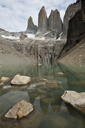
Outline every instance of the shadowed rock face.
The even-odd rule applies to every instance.
[[[28,20],[28,23],[27,30],[34,31],[36,32],[37,31],[37,27],[38,26],[34,25],[32,17],[30,16]]]
[[[73,4],[69,5],[65,13],[63,24],[63,33],[65,34],[63,34],[66,38],[68,29],[68,24],[70,20],[76,13],[81,7],[81,0],[77,0],[77,2]]]
[[[38,30],[43,30],[44,32],[47,28],[47,14],[45,10],[45,7],[43,6],[40,11],[38,17]]]
[[[53,30],[59,34],[62,32],[62,21],[61,20],[59,11],[56,9],[55,11],[51,10],[51,13],[49,17],[49,21],[48,21],[49,23],[48,26],[49,24],[48,29],[53,31]]]
[[[60,58],[61,58],[67,54],[69,54],[67,52],[69,51],[70,53],[70,49],[71,51],[73,47],[74,48],[75,45],[76,47],[78,43],[78,46],[82,41],[82,46],[85,42],[85,1],[84,0],[80,1],[82,2],[81,7],[82,8],[78,11],[77,12],[73,18],[69,21],[68,34],[67,38],[67,42],[64,47],[61,53]],[[83,48],[82,49],[83,51]],[[85,50],[84,51],[85,53]]]

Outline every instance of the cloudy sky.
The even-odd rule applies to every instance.
[[[0,0],[0,28],[2,28],[6,30],[12,32],[12,31],[19,32],[17,31],[22,31],[26,30],[27,26],[27,22],[30,15],[31,16],[33,17],[34,24],[37,25],[38,23],[38,14],[42,6],[45,6],[47,14],[48,17],[51,11],[52,8],[53,10],[57,9],[61,12],[60,13],[62,20],[65,12],[65,11],[69,4],[74,3],[77,1],[75,0]]]

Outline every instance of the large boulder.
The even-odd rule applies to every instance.
[[[85,92],[79,93],[78,93],[74,91],[65,91],[63,95],[61,96],[62,100],[63,100],[67,103],[71,104],[72,106],[80,111],[84,114],[85,114]]]
[[[15,75],[11,82],[11,84],[16,85],[25,85],[31,82],[31,78],[27,76],[23,76],[19,74],[18,74],[16,75]]]
[[[21,101],[16,104],[5,114],[5,118],[18,119],[25,117],[34,110],[34,108],[32,104],[24,100]]]

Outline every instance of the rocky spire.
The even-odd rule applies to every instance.
[[[36,32],[37,31],[37,27],[38,26],[34,25],[32,17],[30,16],[28,20],[28,23],[27,30]]]
[[[47,29],[47,14],[44,6],[43,6],[40,11],[38,17],[38,30],[43,30],[43,31]]]
[[[49,30],[50,30],[58,32],[60,34],[62,31],[62,20],[61,20],[59,11],[56,9],[55,11],[53,10],[52,9],[49,17],[49,28],[48,26]]]
[[[30,16],[28,20],[28,28],[32,28],[34,25],[32,17]]]

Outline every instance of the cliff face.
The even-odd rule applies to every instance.
[[[45,7],[43,6],[40,11],[38,17],[38,31],[46,31],[47,27],[47,14],[45,10]]]
[[[57,59],[59,55],[61,50],[63,47],[65,43],[65,40],[60,41],[48,40],[34,40],[30,39],[20,40],[15,40],[3,39],[3,43],[4,42],[8,45],[13,49],[15,49],[15,51],[17,51],[23,54],[25,54],[23,55],[29,59],[30,58],[31,58],[39,63],[52,63],[56,62]]]
[[[56,32],[59,34],[62,32],[62,21],[61,20],[59,11],[56,9],[55,11],[51,10],[51,13],[48,20],[49,22],[49,24],[48,29]]]
[[[81,0],[77,0],[77,2],[68,6],[67,10],[66,10],[63,22],[63,36],[67,37],[68,25],[69,22],[71,18],[75,15],[78,10],[80,10],[81,6]]]
[[[83,48],[82,48],[85,43],[85,0],[80,1],[82,2],[81,7],[81,8],[70,21],[69,24],[68,31],[67,42],[64,47],[61,53],[60,58],[61,58],[66,55],[70,53],[69,52],[73,49],[71,48],[74,48],[75,45],[75,47],[79,45],[80,45],[81,42],[82,44],[81,50],[82,49],[81,53],[82,51],[81,55],[83,52]],[[85,55],[85,49],[84,51],[84,57]],[[74,53],[77,54],[79,53]],[[76,59],[78,56],[75,58]]]
[[[38,26],[34,25],[32,17],[30,16],[28,20],[28,22],[27,31],[32,32],[34,31],[34,33],[37,31],[37,27]]]

